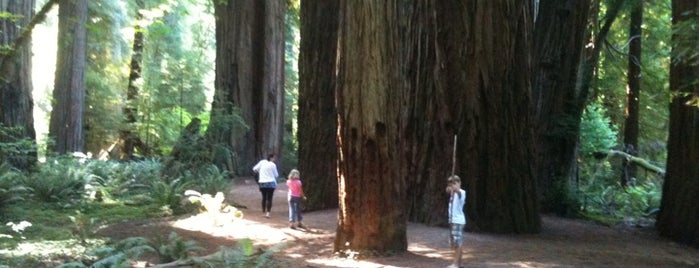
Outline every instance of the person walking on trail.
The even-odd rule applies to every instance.
[[[274,162],[276,158],[275,154],[269,154],[266,159],[259,161],[252,169],[259,177],[258,183],[260,191],[262,195],[262,209],[265,214],[265,218],[269,218],[273,200],[273,195],[276,188],[277,184],[276,180],[279,175],[276,165]]]
[[[454,251],[454,259],[452,264],[446,268],[457,268],[461,267],[463,238],[463,229],[466,222],[466,218],[462,208],[465,206],[466,192],[461,187],[461,181],[459,177],[455,175],[453,175],[448,178],[446,191],[450,196],[448,209],[450,229],[450,241],[451,247]]]
[[[288,188],[289,218],[290,228],[294,229],[299,228],[305,229],[305,227],[302,223],[301,201],[306,199],[304,192],[303,193],[302,183],[300,179],[300,173],[297,169],[290,170],[286,184]]]

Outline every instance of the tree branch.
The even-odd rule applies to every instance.
[[[656,166],[650,163],[649,162],[648,160],[638,157],[632,155],[621,151],[613,150],[609,150],[608,154],[611,155],[624,157],[627,161],[634,163],[647,170],[652,171],[656,173],[661,176],[665,176],[665,170],[661,167]]]

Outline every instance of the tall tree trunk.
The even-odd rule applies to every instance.
[[[257,157],[253,162],[262,158],[271,152],[279,154],[278,159],[283,158],[282,150],[283,146],[284,122],[284,101],[285,97],[284,84],[285,42],[284,33],[285,25],[284,21],[286,9],[286,1],[274,0],[266,0],[263,5],[264,23],[262,42],[264,46],[261,57],[263,59],[260,71],[258,72],[261,88],[257,90],[261,105],[256,108],[257,118],[256,122],[258,148],[256,149]]]
[[[660,211],[658,216],[657,227],[661,235],[695,246],[699,246],[699,210],[695,207],[699,202],[699,145],[699,108],[697,102],[699,95],[699,85],[696,81],[699,77],[699,59],[695,55],[693,59],[684,58],[696,54],[699,47],[699,33],[695,28],[684,27],[673,35],[673,57],[670,72],[670,86],[672,97],[670,108],[670,120],[666,172]],[[690,21],[696,22],[699,18],[699,0],[672,0],[673,26],[677,27],[681,24]],[[689,53],[674,54],[680,51],[692,51]]]
[[[0,7],[0,11],[15,15],[22,16],[16,19],[6,18],[0,19],[0,45],[9,46],[11,50],[5,50],[0,56],[0,125],[3,129],[0,133],[0,143],[12,143],[21,144],[21,140],[30,141],[29,148],[21,148],[21,150],[31,150],[28,154],[7,153],[0,150],[0,162],[6,162],[18,168],[27,170],[36,162],[36,136],[34,127],[31,70],[31,38],[22,36],[27,32],[31,32],[30,23],[33,19],[35,0],[26,1],[5,1]],[[50,3],[49,8],[54,3]],[[19,42],[23,38],[27,39]]]
[[[304,178],[310,178],[304,181],[304,186],[309,189],[306,193],[308,197],[306,208],[312,210],[319,209],[334,208],[338,205],[337,172],[337,112],[335,106],[336,68],[337,53],[339,10],[339,1],[301,1],[301,38],[299,62],[299,92],[298,101],[299,105],[298,120],[299,124],[298,135],[298,164]]]
[[[86,42],[87,0],[59,0],[58,52],[56,66],[55,84],[53,94],[54,99],[49,128],[49,136],[54,140],[53,151],[62,154],[83,151],[84,143],[83,117],[85,93],[85,79]]]
[[[397,59],[397,51],[401,45],[397,21],[401,18],[404,6],[397,5],[396,1],[340,1],[340,31],[337,97],[339,158],[339,206],[338,225],[334,247],[335,251],[405,251],[407,247],[405,203],[406,193],[406,183],[403,157],[400,151],[402,134],[402,127],[399,117],[404,87],[396,73],[396,68],[401,68]]]
[[[144,29],[137,23],[134,27],[134,38],[133,42],[129,77],[126,95],[126,103],[123,109],[124,115],[124,128],[120,132],[120,139],[122,143],[122,149],[120,153],[120,159],[128,160],[133,158],[135,146],[138,141],[136,134],[137,103],[139,92],[138,81],[142,79],[142,66],[144,42]],[[142,0],[135,0],[137,8],[135,18],[137,22],[143,19],[141,11],[144,5]]]
[[[447,223],[447,196],[444,192],[446,181],[456,163],[453,162],[454,137],[459,126],[457,115],[462,108],[466,84],[465,75],[467,68],[464,47],[466,40],[466,27],[462,20],[466,13],[463,5],[455,1],[418,1],[411,8],[413,12],[401,16],[399,32],[406,34],[402,39],[403,46],[399,68],[404,81],[402,86],[409,90],[404,100],[407,106],[401,109],[405,132],[401,147],[406,151],[399,154],[409,164],[403,168],[408,172],[405,176],[408,182],[407,193],[408,220],[435,225]]]
[[[216,31],[216,75],[214,100],[212,104],[212,118],[206,137],[215,149],[228,148],[225,154],[237,160],[237,167],[228,166],[229,169],[236,168],[250,174],[250,167],[258,160],[268,153],[281,153],[283,136],[284,74],[284,22],[285,2],[276,0],[243,0],[239,1],[229,0],[227,1],[215,1]],[[244,124],[232,123],[232,118],[242,117]],[[214,160],[220,162],[226,160]]]
[[[641,87],[641,73],[642,29],[644,6],[643,1],[636,1],[630,15],[630,19],[629,36],[630,40],[629,47],[627,81],[626,103],[624,133],[624,151],[633,155],[637,155],[638,151],[639,121],[639,102]],[[637,173],[637,167],[626,159],[622,159],[622,172],[620,184],[623,186],[627,186],[631,179],[635,178]]]
[[[459,172],[465,179],[465,186],[467,193],[467,213],[471,226],[486,231],[524,233],[538,232],[540,228],[539,206],[537,198],[535,156],[531,89],[531,55],[533,40],[533,5],[532,1],[503,0],[470,2],[465,8],[466,12],[463,20],[467,25],[467,38],[464,46],[466,58],[470,68],[466,75],[467,87],[463,88],[466,98],[462,100],[463,111],[460,119],[458,153]]]
[[[564,215],[576,210],[576,205],[569,201],[570,184],[575,164],[575,147],[577,143],[576,127],[570,119],[582,112],[569,108],[577,96],[575,89],[582,54],[589,10],[591,6],[590,0],[541,0],[534,33],[534,57],[533,95],[535,107],[535,118],[537,122],[539,146],[539,168],[538,185],[543,212],[552,212]]]

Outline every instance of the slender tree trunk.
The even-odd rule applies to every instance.
[[[17,42],[28,29],[33,18],[35,1],[29,0],[25,1],[4,1],[0,7],[0,11],[21,16],[17,19],[4,18],[0,19],[0,45],[12,48],[0,54],[0,126],[2,130],[0,134],[0,143],[13,143],[18,144],[23,140],[30,141],[29,148],[21,148],[21,150],[30,150],[28,154],[6,153],[0,150],[0,162],[6,162],[15,167],[25,170],[30,168],[36,162],[36,136],[34,127],[31,70],[31,42],[30,37],[20,43]]]
[[[336,69],[339,13],[339,1],[301,1],[301,40],[299,62],[299,80],[298,145],[299,167],[303,178],[310,178],[304,181],[304,187],[310,190],[306,192],[308,199],[305,208],[310,210],[319,209],[334,208],[338,205],[337,172],[337,112],[335,106]]]
[[[678,241],[699,247],[699,210],[695,207],[699,202],[699,149],[699,108],[696,101],[699,96],[699,86],[696,82],[699,77],[699,60],[696,56],[692,59],[673,56],[670,72],[670,86],[672,97],[670,108],[670,120],[666,172],[660,211],[658,217],[657,226],[660,234]],[[699,20],[699,0],[672,0],[673,26],[677,27],[682,23]],[[673,34],[673,52],[689,50],[693,53],[684,53],[680,55],[696,55],[699,44],[699,33],[696,28],[682,27],[683,31]]]
[[[137,102],[139,93],[138,81],[142,79],[142,66],[144,42],[144,35],[143,28],[137,23],[134,27],[134,38],[133,42],[129,77],[126,95],[126,106],[123,110],[125,116],[124,129],[120,131],[120,138],[123,143],[119,159],[128,160],[133,158],[134,150],[138,139],[136,135]],[[138,21],[144,19],[140,9],[144,8],[143,0],[136,0],[135,2],[138,9],[135,18]]]
[[[633,155],[638,155],[639,117],[639,102],[641,87],[641,73],[642,29],[644,6],[643,1],[637,1],[632,9],[630,17],[629,38],[630,38],[629,47],[627,82],[626,103],[624,133],[624,151]],[[632,163],[622,159],[622,172],[620,184],[626,187],[630,182],[630,180],[636,177],[637,171],[637,167]]]
[[[284,59],[284,22],[285,2],[274,0],[245,0],[237,1],[215,1],[216,31],[216,89],[213,102],[211,123],[206,135],[216,151],[227,147],[224,157],[236,159],[238,171],[243,171],[245,175],[251,173],[250,168],[258,160],[268,153],[280,153],[283,139]],[[217,162],[229,162],[221,157],[215,157]],[[233,120],[235,118],[242,118],[242,122]]]
[[[49,128],[49,136],[53,139],[54,143],[52,147],[54,152],[61,154],[83,151],[84,143],[83,117],[85,93],[85,79],[86,40],[87,0],[60,0],[59,7],[58,51],[53,99],[54,99]]]
[[[576,126],[569,123],[572,117],[580,112],[569,108],[577,96],[575,90],[577,77],[582,55],[590,5],[590,0],[541,0],[534,33],[534,61],[533,92],[535,115],[538,127],[539,161],[538,187],[541,194],[542,212],[553,212],[563,215],[568,214],[577,209],[570,199],[570,185],[575,165],[575,148],[577,141]]]

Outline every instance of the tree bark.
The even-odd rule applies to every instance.
[[[675,52],[688,50],[693,52],[684,55],[696,54],[699,43],[699,34],[695,28],[683,27],[684,32],[675,32],[673,36],[673,56],[670,72],[670,87],[672,98],[670,106],[670,120],[666,172],[660,210],[657,221],[657,227],[660,234],[678,241],[699,247],[699,210],[695,207],[699,202],[699,171],[699,110],[695,101],[699,96],[699,86],[696,82],[699,77],[699,67],[696,63],[698,59],[681,58]],[[672,7],[673,26],[677,27],[681,23],[699,19],[697,12],[699,5],[699,0],[672,0]]]
[[[233,172],[239,171],[245,174],[251,173],[250,168],[257,161],[269,153],[281,153],[283,136],[284,74],[284,22],[285,2],[274,0],[259,1],[255,0],[247,0],[237,1],[215,1],[216,31],[216,67],[215,90],[210,127],[206,135],[212,146],[227,148],[228,157],[236,159],[238,170],[229,170]],[[241,117],[244,123],[233,123],[231,119]]]
[[[404,151],[399,154],[407,164],[404,168],[406,172],[404,176],[408,182],[407,195],[407,207],[409,220],[434,225],[446,225],[448,220],[447,211],[448,196],[444,192],[447,178],[451,175],[452,167],[457,164],[453,162],[454,138],[459,126],[457,115],[462,108],[464,97],[466,62],[464,44],[467,40],[466,29],[462,19],[465,15],[464,6],[457,1],[418,1],[401,15],[400,27],[396,30],[404,34],[402,40],[403,46],[399,68],[403,81],[400,85],[405,88],[406,92],[403,102],[406,107],[401,108],[401,116],[404,132],[400,146]]]
[[[394,69],[399,66],[397,58],[397,51],[401,44],[396,27],[403,10],[394,0],[384,1],[342,1],[340,5],[340,30],[337,97],[339,158],[339,216],[334,248],[337,252],[356,251],[399,252],[407,250],[407,238],[406,234],[407,220],[405,212],[406,182],[402,156],[399,150],[402,126],[398,116],[404,87]]]
[[[538,131],[537,136],[539,146],[537,149],[541,157],[537,158],[539,168],[538,185],[543,212],[551,212],[563,215],[568,214],[577,209],[575,205],[569,202],[568,191],[573,177],[579,124],[573,124],[575,116],[579,117],[582,111],[571,107],[579,97],[575,90],[584,42],[588,16],[591,5],[590,0],[541,0],[534,33],[534,75],[532,81],[535,119]]]
[[[138,80],[142,79],[142,68],[144,41],[144,29],[137,23],[134,27],[134,37],[132,49],[129,78],[126,95],[126,103],[123,109],[124,117],[124,128],[120,132],[120,137],[122,144],[122,148],[119,158],[123,160],[129,160],[133,158],[135,146],[138,142],[138,138],[136,133],[137,111],[137,102],[139,93]],[[141,11],[144,5],[142,0],[135,1],[137,7],[135,19],[139,21],[143,19]]]
[[[298,120],[299,124],[298,135],[298,166],[302,173],[302,178],[310,178],[304,181],[304,187],[310,190],[306,191],[308,198],[305,208],[311,210],[333,208],[338,207],[337,170],[337,111],[335,107],[336,68],[339,12],[339,1],[301,1],[301,39],[299,61],[299,92],[298,101],[299,105]]]
[[[25,170],[30,168],[36,161],[36,136],[34,127],[31,70],[31,40],[28,36],[24,36],[27,32],[31,33],[32,22],[34,18],[34,1],[28,0],[26,1],[10,1],[5,3],[0,7],[0,11],[21,17],[16,19],[6,18],[0,19],[0,45],[9,46],[9,50],[0,53],[0,126],[3,130],[0,134],[0,143],[19,143],[23,140],[30,141],[29,148],[21,148],[30,152],[21,154],[0,152],[0,161],[8,163],[15,167]]]
[[[459,128],[458,165],[467,193],[467,214],[471,226],[484,231],[504,233],[527,233],[538,232],[540,228],[539,206],[537,200],[535,156],[531,89],[533,29],[533,5],[532,1],[504,0],[469,2],[465,8],[466,14],[462,17],[466,26],[465,58],[469,68],[465,78],[466,84],[464,95]],[[447,56],[444,61],[453,59]]]
[[[54,101],[49,128],[49,135],[54,141],[52,148],[54,152],[61,154],[76,152],[83,152],[84,142],[83,115],[84,111],[85,91],[86,38],[87,0],[59,0],[59,6],[58,53],[57,57],[55,81],[53,95]]]
[[[643,1],[637,1],[634,5],[630,17],[629,36],[630,40],[629,45],[627,80],[626,105],[624,131],[624,151],[633,155],[638,155],[639,117],[639,102],[641,87],[641,73],[642,29],[644,6]],[[622,159],[622,172],[620,184],[624,187],[628,185],[632,179],[636,177],[637,169],[634,164]]]

